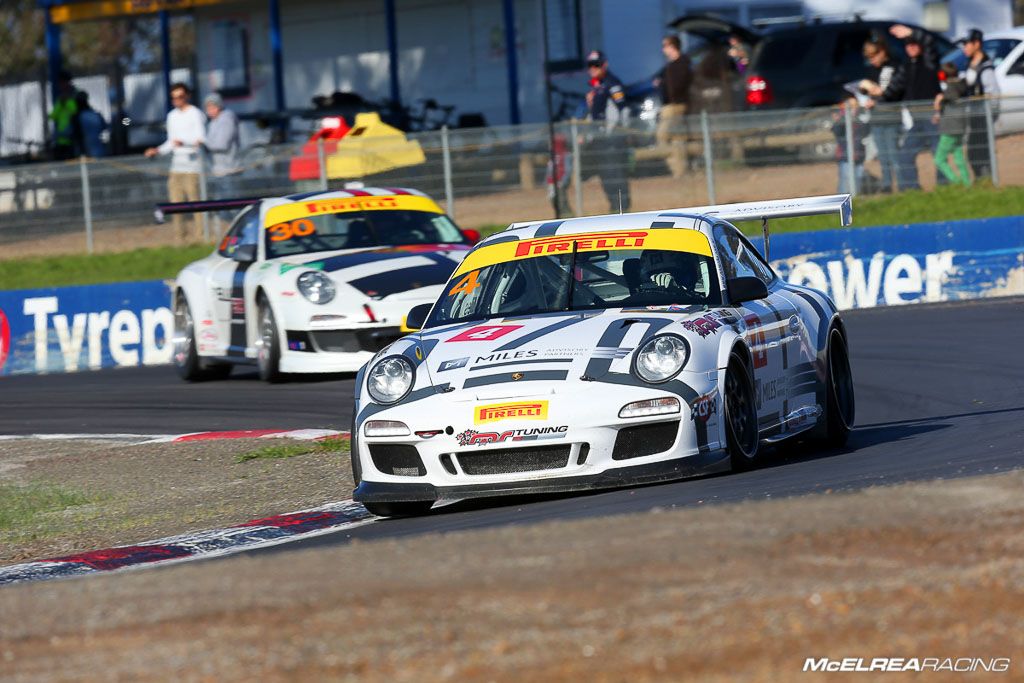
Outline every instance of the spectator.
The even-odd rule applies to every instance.
[[[76,100],[76,91],[71,81],[71,75],[63,71],[58,75],[57,88],[57,96],[49,116],[54,123],[54,160],[65,160],[73,158],[76,154],[76,148],[80,146],[80,136],[77,126],[76,116],[78,111]]]
[[[242,171],[238,158],[239,148],[239,127],[237,114],[224,107],[220,94],[213,93],[204,98],[204,106],[208,121],[204,145],[211,157],[211,175],[215,190],[215,196],[220,199],[238,197],[237,181]]]
[[[662,51],[668,61],[662,73],[662,86],[664,102],[659,115],[659,121],[656,133],[656,140],[659,146],[664,147],[669,146],[667,162],[673,178],[682,178],[687,168],[685,133],[686,129],[685,118],[690,105],[690,93],[693,77],[689,58],[682,54],[679,37],[674,35],[663,38]]]
[[[935,120],[938,124],[939,139],[935,154],[935,164],[938,169],[950,183],[970,185],[971,181],[964,158],[963,143],[967,122],[966,112],[962,102],[968,90],[967,85],[959,76],[957,68],[953,63],[946,63],[941,67],[945,77],[945,89],[935,98],[934,105],[936,111]],[[959,175],[950,167],[947,159],[952,153]]]
[[[901,129],[900,114],[894,109],[880,107],[871,112],[871,137],[877,150],[881,171],[881,192],[890,193],[897,176],[898,146]],[[884,91],[888,86],[896,69],[896,65],[891,58],[887,41],[882,37],[875,37],[864,43],[863,54],[869,65],[867,81],[878,86],[879,91]]]
[[[733,62],[730,58],[727,48],[721,44],[709,46],[707,52],[695,70],[693,88],[697,94],[700,108],[710,114],[731,111],[733,107],[733,94],[731,84],[735,74]]]
[[[865,152],[864,144],[867,134],[867,127],[858,115],[858,102],[856,97],[850,96],[840,103],[833,115],[833,122],[832,131],[836,141],[836,152],[838,176],[838,193],[842,194],[851,193],[855,194],[863,185]],[[846,131],[846,110],[849,110],[853,136],[853,172],[855,185],[850,187],[850,169],[851,161],[848,156],[848,151]]]
[[[198,201],[200,197],[199,182],[202,161],[199,152],[199,146],[203,143],[205,134],[205,118],[200,110],[188,102],[191,92],[186,84],[178,82],[171,86],[171,96],[173,107],[166,117],[167,140],[158,147],[146,149],[145,156],[149,158],[159,155],[172,155],[168,180],[168,194],[170,202]],[[192,224],[191,231],[181,214],[173,214],[172,221],[181,242],[199,241],[201,234],[201,224],[197,216],[188,220]]]
[[[932,102],[940,90],[937,68],[937,53],[930,33],[898,24],[891,27],[890,31],[894,37],[903,40],[907,61],[899,65],[892,75],[888,86],[883,89],[876,83],[861,83],[867,93],[884,102],[900,102],[907,103],[925,100]],[[920,189],[920,180],[917,172],[916,155],[934,148],[935,127],[931,120],[930,111],[926,114],[904,106],[902,112],[904,131],[899,145],[897,183],[900,190]],[[874,107],[874,99],[866,105]]]
[[[103,140],[103,133],[108,129],[108,125],[103,116],[93,109],[89,102],[88,93],[80,90],[76,95],[76,100],[78,124],[81,134],[81,151],[86,157],[99,158],[107,156],[106,146]]]
[[[621,81],[609,70],[606,57],[602,52],[595,50],[589,53],[587,60],[590,88],[586,95],[588,116],[591,121],[605,123],[603,134],[594,138],[591,143],[592,150],[599,153],[600,176],[603,189],[612,210],[629,211],[631,204],[630,191],[627,177],[628,151],[624,142],[616,133],[615,128],[624,124],[627,114],[624,89]]]
[[[961,49],[969,61],[963,76],[967,96],[973,98],[998,98],[1000,93],[993,62],[982,49],[983,32],[973,28],[963,42]],[[968,160],[976,178],[987,177],[991,175],[986,116],[983,102],[977,100],[969,105],[969,120],[966,140]],[[994,99],[992,103],[994,118],[997,114],[998,100]]]

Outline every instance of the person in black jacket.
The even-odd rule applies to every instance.
[[[895,106],[891,105],[874,108],[870,115],[871,136],[877,150],[881,171],[880,192],[891,193],[898,174],[899,139],[902,131],[900,115]],[[861,83],[862,91],[873,85],[878,87],[879,94],[887,88],[898,65],[891,57],[887,41],[881,36],[873,36],[863,45],[863,55],[869,65],[867,77]]]
[[[924,106],[905,106],[902,115],[904,132],[900,142],[899,165],[897,177],[898,186],[901,191],[921,188],[916,165],[916,155],[934,148],[936,127],[931,120],[931,103],[941,90],[938,75],[938,53],[930,33],[898,24],[889,28],[892,35],[904,41],[907,61],[898,66],[884,90],[877,84],[865,84],[864,90],[875,99],[869,102],[867,106],[872,107],[875,100],[894,103],[899,102],[909,105],[916,103]]]

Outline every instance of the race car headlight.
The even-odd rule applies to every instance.
[[[310,302],[316,304],[325,304],[329,302],[334,298],[336,291],[334,284],[330,278],[322,272],[316,271],[309,271],[301,274],[297,280],[297,286],[302,295]]]
[[[659,383],[667,381],[679,373],[687,362],[689,352],[686,342],[680,337],[674,335],[666,334],[656,336],[643,345],[635,355],[634,366],[634,372],[641,379],[649,383]]]
[[[410,361],[401,356],[391,356],[381,360],[371,367],[367,375],[367,390],[373,400],[380,404],[389,404],[397,402],[406,396],[411,389],[414,382],[414,369]]]

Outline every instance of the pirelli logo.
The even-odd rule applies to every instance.
[[[648,231],[618,231],[616,232],[584,233],[571,235],[547,237],[524,240],[517,243],[515,257],[536,256],[572,252],[573,242],[577,243],[577,251],[627,249],[643,248],[644,241],[648,236]]]
[[[526,402],[505,403],[476,406],[474,416],[474,424],[478,425],[512,419],[547,420],[548,411],[548,401],[530,401]]]
[[[398,208],[398,200],[394,197],[356,197],[354,198],[344,198],[306,202],[305,207],[310,215],[360,210]]]

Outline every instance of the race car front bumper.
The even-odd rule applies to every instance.
[[[374,406],[359,416],[353,441],[353,454],[362,479],[353,496],[360,502],[430,501],[523,494],[581,491],[663,481],[728,469],[721,431],[721,401],[715,400],[717,383],[713,373],[688,373],[687,384],[704,403],[687,401],[677,394],[649,385],[603,387],[600,383],[531,382],[532,387],[494,387],[491,396],[472,390],[427,395],[411,403],[385,408]],[[509,402],[542,403],[546,412],[543,419],[509,419],[479,425],[477,409]],[[679,413],[620,418],[623,405],[660,398],[679,399]],[[408,426],[409,434],[401,436],[367,436],[364,428],[368,420],[392,421]]]
[[[285,330],[285,346],[282,350],[281,370],[288,373],[308,373],[355,372],[379,351],[404,335],[398,326],[365,325],[357,328],[337,329]]]

